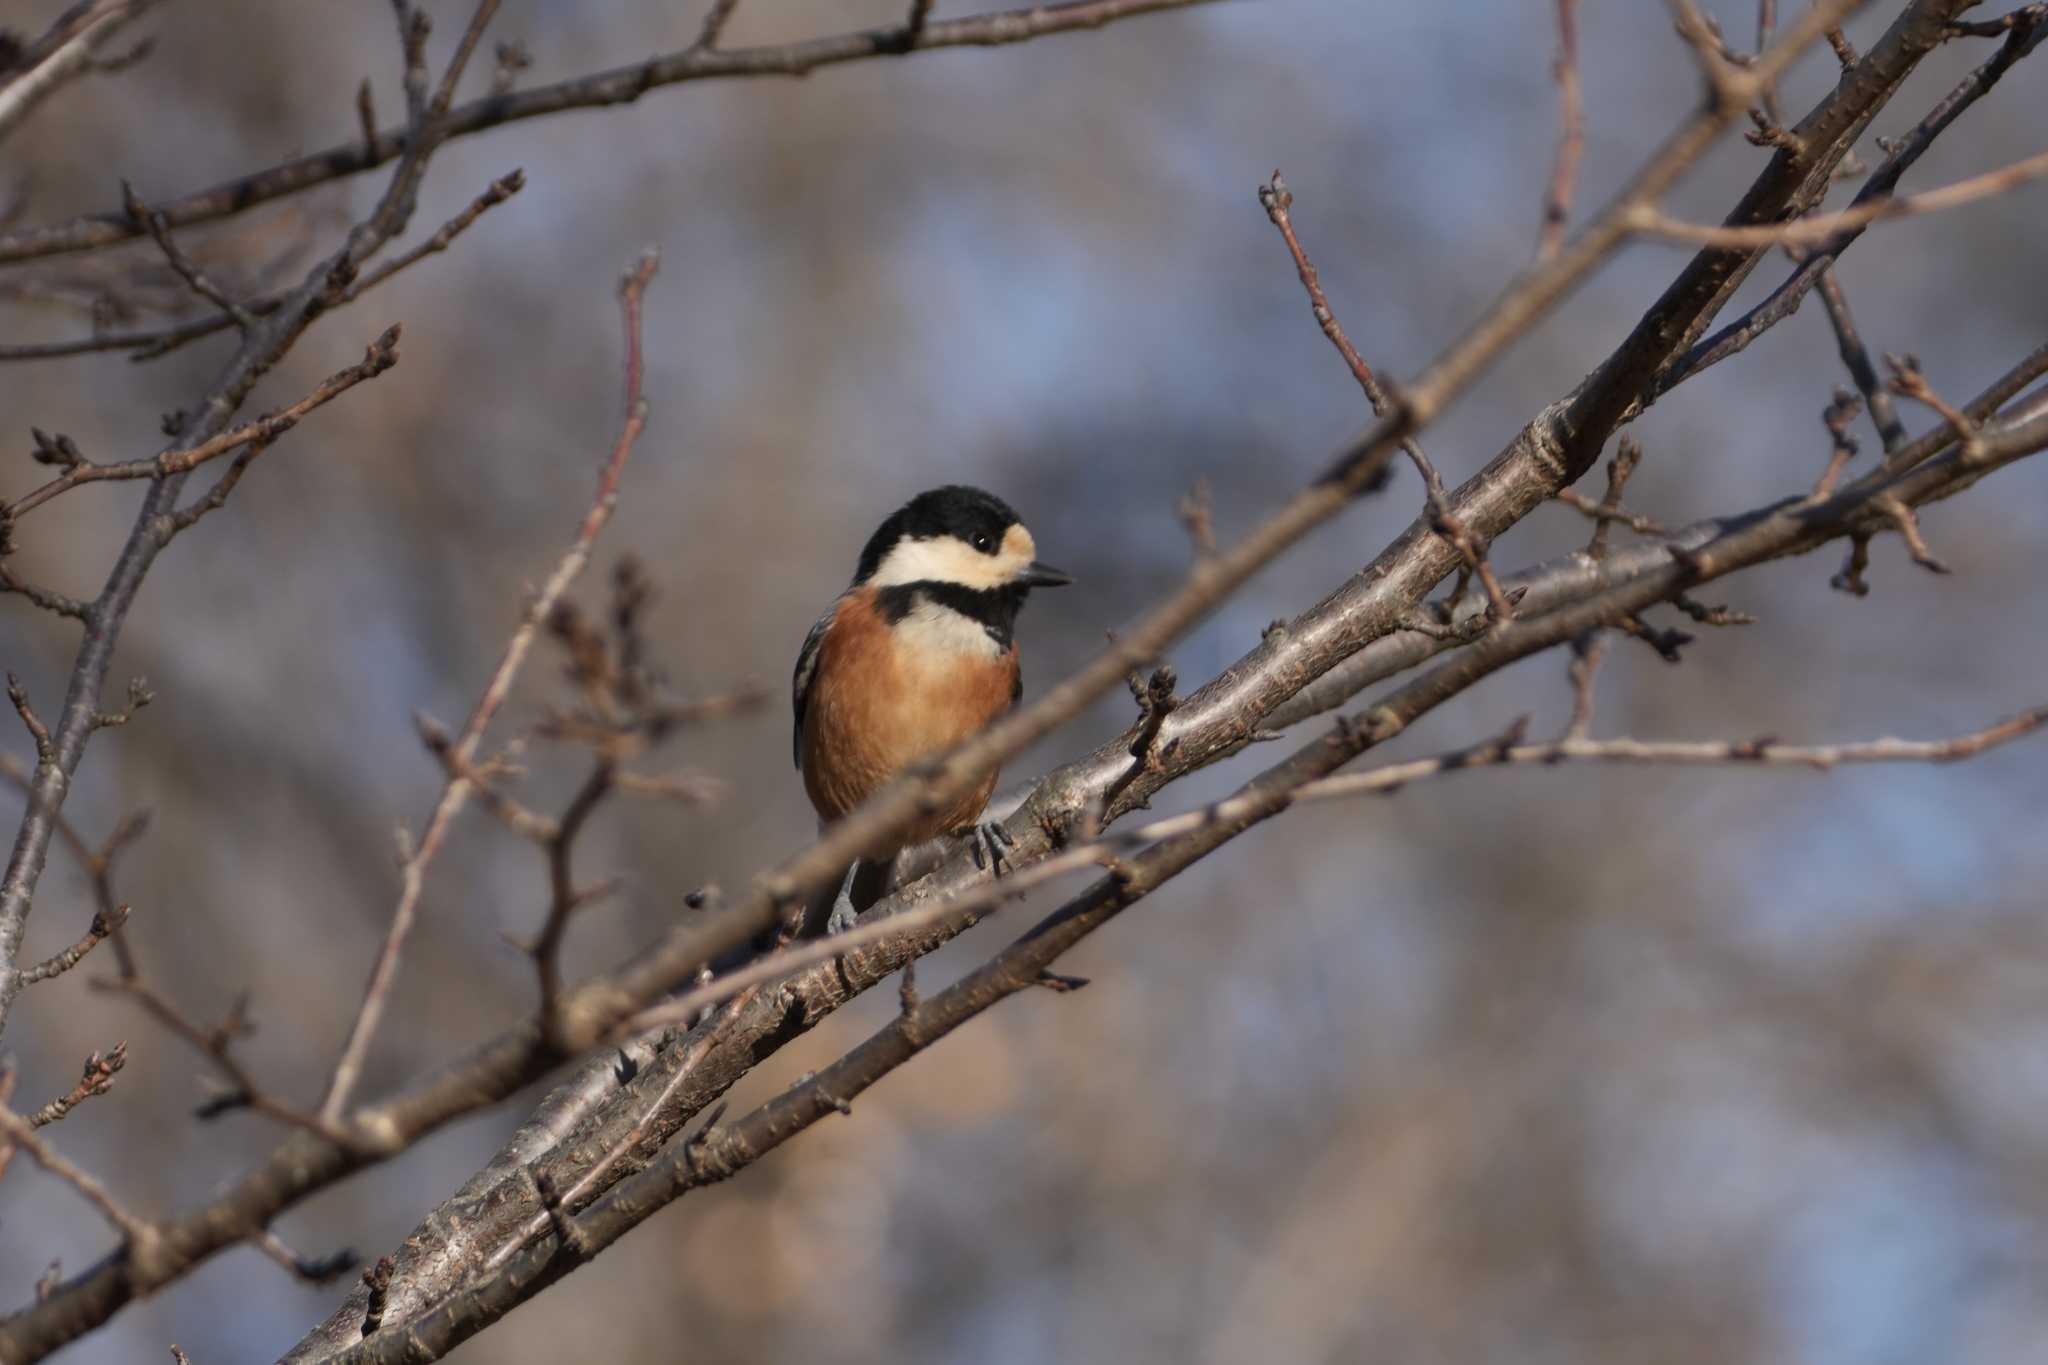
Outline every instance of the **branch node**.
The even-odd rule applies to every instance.
[[[1892,522],[1905,542],[1913,562],[1932,573],[1947,575],[1953,571],[1948,564],[1933,554],[1921,530],[1916,513],[1911,506],[1895,496],[1886,496],[1877,502],[1878,509]]]
[[[542,1205],[558,1242],[558,1254],[568,1255],[578,1262],[589,1259],[593,1252],[587,1233],[564,1206],[562,1195],[553,1176],[542,1167],[535,1165],[529,1168]]]
[[[1090,978],[1059,974],[1042,968],[1033,980],[1033,985],[1061,994],[1068,994],[1081,990],[1090,984]]]
[[[48,728],[36,713],[18,676],[11,671],[6,674],[8,696],[30,734],[34,743],[39,762],[50,762],[54,753],[54,748]]]
[[[105,1054],[96,1051],[91,1053],[84,1064],[80,1081],[65,1095],[51,1101],[28,1116],[26,1121],[33,1128],[39,1128],[61,1120],[86,1099],[107,1094],[112,1088],[114,1075],[126,1065],[127,1043],[123,1040]]]
[[[380,1330],[387,1305],[389,1286],[396,1267],[393,1258],[387,1255],[380,1258],[362,1273],[362,1282],[369,1292],[360,1334],[365,1339]]]
[[[37,463],[69,470],[92,464],[70,436],[60,433],[53,435],[35,427],[30,427],[34,445],[29,456]]]

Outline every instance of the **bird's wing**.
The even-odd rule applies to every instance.
[[[792,684],[793,726],[793,757],[797,766],[801,766],[803,724],[810,690],[814,680],[823,639],[837,609],[836,603],[817,622],[807,634],[795,666]]]

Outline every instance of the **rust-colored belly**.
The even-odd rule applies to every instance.
[[[900,648],[886,625],[855,595],[842,604],[823,645],[805,708],[802,739],[803,768],[807,792],[822,821],[837,821],[905,768],[955,745],[984,728],[1011,706],[1018,669],[1014,648],[995,656],[960,653],[914,655]],[[923,819],[892,847],[870,850],[870,857],[888,856],[895,850],[971,824],[984,809],[998,778],[993,772],[974,792]]]

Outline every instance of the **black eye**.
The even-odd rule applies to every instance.
[[[973,534],[971,542],[976,550],[985,554],[993,553],[994,543],[992,536],[984,530]]]

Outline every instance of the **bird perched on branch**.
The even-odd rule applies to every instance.
[[[793,683],[795,761],[823,828],[846,815],[905,768],[971,737],[1011,708],[1022,691],[1014,623],[1031,589],[1069,584],[1069,576],[1036,560],[1035,540],[1006,502],[978,488],[954,485],[923,492],[883,521],[864,547],[851,584],[810,631],[796,664]],[[848,871],[831,905],[826,930],[837,933],[853,924],[862,887],[877,897],[896,851],[947,833],[972,839],[977,863],[999,864],[1009,837],[998,825],[977,824],[998,779],[992,771],[978,789],[906,830],[891,848],[874,850]]]

